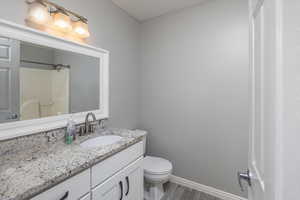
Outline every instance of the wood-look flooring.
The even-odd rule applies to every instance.
[[[172,183],[169,183],[165,184],[165,191],[166,189],[165,196],[160,200],[222,200],[220,199],[212,196],[205,193],[188,188]]]

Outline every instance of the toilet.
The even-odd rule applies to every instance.
[[[145,190],[144,195],[144,199],[147,200],[160,200],[164,195],[164,191],[163,184],[169,181],[169,178],[172,172],[173,167],[171,162],[165,159],[158,157],[149,156],[145,156],[143,163],[144,169]],[[144,148],[146,145],[146,138],[144,141]]]

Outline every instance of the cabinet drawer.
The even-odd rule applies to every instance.
[[[62,197],[67,196],[64,200],[77,200],[81,197],[89,192],[90,192],[90,169],[87,170],[75,176],[70,178],[63,182],[57,185],[42,193],[31,199],[32,200],[60,200]]]
[[[92,167],[92,187],[94,187],[100,184],[106,180],[108,178],[112,176],[119,171],[143,155],[143,142],[140,142],[126,149],[107,159]]]

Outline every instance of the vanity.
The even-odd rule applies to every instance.
[[[93,199],[100,200],[105,199],[114,200],[126,199],[135,200],[139,200],[143,199],[143,163],[145,131],[136,130],[114,129],[108,129],[78,137],[71,146],[64,143],[64,131],[58,131],[54,133],[46,133],[18,138],[13,140],[5,141],[1,142],[0,152],[2,155],[0,159],[1,163],[0,170],[0,200],[21,200],[25,199],[38,200],[89,200]],[[100,144],[97,146],[86,146],[85,143],[93,140],[98,141],[103,138],[107,142],[110,137],[119,137],[118,141],[114,141],[108,144]],[[15,148],[16,152],[12,152]]]
[[[31,199],[34,200],[43,200],[47,199],[52,200],[74,199],[87,200],[103,200],[101,199],[118,200],[122,199],[127,200],[139,200],[143,199],[143,168],[142,164],[143,158],[143,146],[142,142],[139,142],[106,159],[99,163],[94,165],[80,173],[70,178],[48,190]]]
[[[138,130],[104,129],[99,128],[92,134],[77,135],[72,144],[65,144],[65,135],[67,122],[72,119],[76,124],[79,130],[85,121],[85,116],[90,113],[94,113],[96,122],[109,118],[109,52],[103,49],[65,39],[3,20],[0,20],[0,200],[143,200],[143,171],[144,139],[147,133]]]

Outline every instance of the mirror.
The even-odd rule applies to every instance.
[[[8,38],[0,37],[0,123],[7,122],[37,119],[67,114],[91,111],[100,109],[100,58],[86,55],[64,50],[38,45]]]

